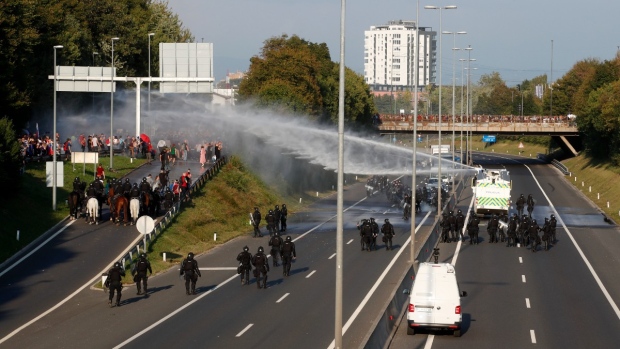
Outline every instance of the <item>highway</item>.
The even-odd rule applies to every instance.
[[[620,246],[620,237],[617,226],[606,224],[596,208],[565,180],[555,168],[528,161],[526,166],[501,157],[485,155],[486,160],[478,156],[476,161],[486,167],[497,166],[490,164],[500,162],[510,171],[513,182],[512,196],[532,194],[537,202],[532,216],[540,223],[553,212],[562,224],[558,229],[558,243],[548,251],[533,252],[524,248],[508,248],[502,243],[488,244],[485,220],[480,236],[486,240],[479,245],[459,244],[441,244],[441,261],[456,263],[457,276],[461,289],[467,291],[468,296],[462,299],[464,328],[462,337],[456,338],[447,333],[423,333],[412,336],[406,334],[406,316],[402,320],[390,348],[525,348],[530,347],[553,348],[615,348],[620,337],[620,313],[617,307],[620,302],[620,283],[616,277],[620,262],[617,256]],[[471,192],[468,200],[465,194],[459,206],[465,213],[471,203]],[[458,247],[458,259],[454,259]]]
[[[335,200],[334,196],[318,202],[290,219],[288,232],[295,240],[298,255],[289,277],[283,278],[280,267],[271,269],[267,289],[257,289],[254,280],[247,286],[240,286],[235,257],[246,244],[254,254],[259,245],[268,251],[267,238],[241,237],[197,257],[203,276],[198,282],[198,296],[187,296],[177,269],[149,278],[149,298],[136,296],[134,286],[124,289],[121,308],[108,308],[105,293],[86,287],[61,306],[8,339],[8,334],[73,292],[102,269],[89,265],[88,259],[100,253],[79,244],[66,246],[68,239],[94,234],[86,224],[67,237],[69,228],[49,244],[63,247],[68,258],[47,264],[52,268],[64,268],[49,274],[40,270],[41,263],[31,268],[25,263],[1,278],[0,347],[135,348],[146,345],[173,346],[278,348],[292,346],[299,348],[328,348],[333,341],[335,258]],[[558,228],[558,243],[549,251],[532,252],[523,248],[508,248],[501,244],[440,244],[442,261],[451,261],[458,251],[456,265],[460,287],[469,293],[463,300],[464,330],[461,339],[448,334],[430,333],[407,336],[405,332],[406,320],[402,321],[391,343],[392,348],[470,347],[483,348],[520,348],[535,345],[547,348],[574,347],[614,347],[618,337],[619,317],[609,301],[617,304],[620,299],[620,284],[614,280],[619,261],[614,256],[620,245],[617,227],[606,224],[595,208],[567,183],[555,169],[526,158],[527,167],[514,161],[477,154],[477,162],[489,167],[507,166],[514,184],[512,196],[531,193],[537,201],[533,216],[541,221],[553,211],[567,229]],[[410,225],[402,220],[400,211],[389,207],[383,194],[366,198],[362,183],[348,187],[345,192],[344,263],[344,348],[359,347],[381,311],[381,306],[396,286],[409,261],[408,247],[403,247],[409,237]],[[360,251],[357,221],[373,216],[380,223],[388,217],[395,226],[394,251],[380,249],[372,252]],[[415,239],[421,243],[435,217],[422,213],[416,219],[423,224]],[[466,213],[471,200],[471,192],[468,188],[457,205]],[[54,282],[56,275],[76,274],[77,281],[64,284]],[[56,251],[46,247],[31,257],[42,262]],[[585,257],[609,294],[608,300],[581,254]],[[483,222],[480,237],[487,237]],[[119,228],[109,232],[119,235]]]

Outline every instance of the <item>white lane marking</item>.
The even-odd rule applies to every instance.
[[[215,271],[232,270],[237,270],[237,267],[207,267],[203,268],[199,268],[199,270],[211,271]]]
[[[183,310],[189,307],[214,291],[222,287],[229,282],[237,278],[237,274],[232,276],[208,291],[201,294],[187,303],[173,311],[167,315],[131,337],[114,347],[115,349],[120,348],[126,345],[142,335],[147,332],[179,313]],[[249,326],[237,335],[237,337],[239,336],[254,324],[250,324]]]
[[[535,331],[534,330],[530,330],[530,334],[532,343],[534,344],[538,343],[536,341]]]
[[[313,270],[313,271],[309,273],[306,277],[307,278],[311,277],[316,271],[317,270]]]
[[[126,345],[159,325],[193,304],[197,302],[214,291],[222,287],[229,282],[237,278],[237,274],[232,276],[208,291],[200,295],[172,312],[163,318],[157,321],[128,339],[118,345],[113,348],[115,349],[120,348]],[[293,239],[293,241],[297,241],[315,230],[321,227],[328,222],[338,216],[336,214],[325,221],[319,224],[313,228]],[[367,198],[363,198],[343,211],[344,212],[357,205]],[[141,235],[139,238],[141,239]]]
[[[61,301],[43,313],[21,326],[0,340],[0,344],[11,338],[22,330],[31,325],[45,316],[58,308],[71,299],[80,292],[86,288],[89,287],[101,278],[101,274],[108,271],[112,264],[111,262],[107,267],[71,294]],[[140,234],[134,241],[129,244],[129,246],[135,246],[138,242],[142,240],[142,235]],[[127,253],[123,252],[114,259],[115,262],[119,260]]]
[[[434,340],[434,336],[435,335],[431,334],[430,335],[429,334],[425,343],[424,349],[431,349]]]
[[[55,233],[27,254],[24,256],[0,273],[0,277],[1,277],[6,273],[22,262],[27,258],[33,254],[48,243],[51,240],[61,233],[67,228],[71,225],[76,222],[76,220],[72,220],[63,227],[57,232]]]
[[[459,239],[456,248],[453,258],[451,262],[452,265],[456,265],[456,263],[462,243],[462,239]],[[471,209],[472,208],[475,196],[472,196],[472,199],[470,203],[469,207],[467,211],[468,212],[465,218],[465,223],[469,220]],[[462,234],[465,230],[465,225],[464,225],[461,232]]]
[[[347,245],[353,242],[355,240],[353,239],[352,239],[346,243]]]
[[[526,306],[529,310],[531,308],[530,303],[530,302],[529,298],[525,298]]]
[[[561,217],[538,181],[534,175],[531,169],[526,165],[524,165],[530,172],[537,185],[542,193],[545,197],[557,219],[558,223],[562,226],[574,245],[582,259],[591,273],[596,282],[619,319],[620,319],[620,310],[615,302],[603,284],[601,280],[591,264],[580,247],[571,233],[564,223]]]
[[[336,253],[335,253],[331,255],[328,259],[331,259],[336,256]]]
[[[526,279],[525,275],[522,275],[522,282],[525,283],[526,283]]]
[[[276,303],[279,303],[287,297],[290,293],[285,293],[287,294],[284,294],[281,298],[276,301]]]
[[[400,248],[393,258],[389,265],[386,267],[375,283],[353,313],[349,318],[345,324],[342,329],[342,334],[344,335],[353,322],[368,302],[373,294],[381,283],[396,261],[405,250],[409,250],[406,248]],[[416,234],[425,221],[429,216],[432,212],[428,212],[417,227],[415,232]],[[331,343],[327,348],[332,349],[335,347],[335,339],[333,339]],[[402,246],[406,246],[411,242],[411,237],[410,235]]]
[[[521,265],[523,262],[523,261],[522,257],[519,257],[519,261]]]
[[[237,334],[236,337],[240,337],[241,336],[248,330],[253,326],[253,324],[249,324],[249,325],[245,327],[242,331]]]

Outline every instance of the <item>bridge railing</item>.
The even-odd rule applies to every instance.
[[[569,175],[570,173],[570,172],[566,166],[559,161],[555,159],[554,158],[551,162],[551,164],[557,168],[565,175]]]

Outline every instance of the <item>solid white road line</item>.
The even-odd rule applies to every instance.
[[[313,271],[309,273],[306,277],[307,278],[311,277],[316,271],[317,270],[313,270]]]
[[[342,334],[344,335],[353,322],[368,302],[373,294],[381,283],[396,261],[404,251],[410,249],[404,248],[400,248],[393,258],[389,265],[388,265],[372,287],[345,324],[342,329]],[[425,221],[429,216],[432,212],[428,212],[417,227],[415,232],[416,234]],[[410,235],[402,246],[408,246],[411,240],[411,237]],[[335,340],[334,338],[328,348],[333,349],[335,346]]]
[[[237,334],[236,337],[240,337],[241,336],[248,330],[253,326],[253,324],[249,324],[249,325],[245,327],[242,331]]]
[[[203,268],[199,268],[199,270],[212,271],[222,271],[227,270],[225,271],[232,270],[237,270],[237,267],[207,267]]]
[[[355,240],[353,239],[352,239],[346,243],[347,245],[353,242]]]
[[[532,343],[534,344],[538,343],[536,341],[535,331],[534,330],[530,330],[530,334]]]
[[[24,256],[0,273],[0,277],[1,277],[6,273],[22,262],[41,248],[71,225],[77,221],[73,220],[69,222],[57,232],[55,233],[27,254]]]
[[[331,255],[328,259],[331,259],[336,256],[336,253],[335,253]]]
[[[290,293],[285,293],[287,294],[284,294],[281,298],[276,301],[276,303],[279,303],[287,297]]]
[[[561,217],[538,181],[531,170],[527,165],[524,165],[530,172],[538,187],[545,197],[557,219],[558,223],[562,226],[577,250],[582,259],[591,273],[597,284],[603,293],[607,300],[619,319],[620,319],[620,310],[619,308],[603,284],[601,280],[598,275],[571,233],[564,223]]]
[[[526,283],[526,279],[525,275],[522,275],[522,282],[525,283]]]
[[[434,336],[433,334],[429,334],[425,343],[424,349],[431,349],[434,340]]]
[[[530,307],[530,302],[529,298],[525,298],[526,306],[528,309],[532,307]]]
[[[523,262],[523,261],[522,257],[519,257],[519,263],[522,264]]]
[[[462,243],[463,239],[459,239],[459,240],[456,247],[454,255],[451,262],[452,265],[456,265],[456,263],[459,253]],[[468,212],[465,218],[465,222],[468,222],[470,216],[471,208],[472,208],[475,196],[472,196],[472,199],[470,203],[469,207],[467,211]],[[465,224],[461,232],[462,234],[465,230]]]

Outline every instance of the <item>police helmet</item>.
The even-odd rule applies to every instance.
[[[141,253],[140,256],[141,259],[146,259],[146,254],[145,253]]]
[[[291,242],[289,241],[293,241],[292,240],[291,236],[287,236],[286,239],[286,241]]]
[[[279,209],[279,205],[275,205],[275,208],[276,210]]]
[[[120,268],[121,266],[122,265],[118,262],[115,262],[114,267],[115,268]]]
[[[93,188],[94,186],[93,182],[92,184],[91,182],[89,185],[90,188]]]
[[[524,194],[520,194],[520,197],[524,197]]]
[[[458,209],[457,213],[460,214],[462,214],[462,210],[460,209]]]
[[[549,221],[549,218],[546,217],[544,218],[546,223],[547,222]]]
[[[537,223],[536,219],[532,219],[532,224],[537,224]]]
[[[133,183],[132,187],[133,187],[137,188],[137,186],[138,188],[137,183]]]
[[[273,210],[269,210],[269,214],[273,214]]]
[[[551,216],[551,219],[555,219],[555,218],[554,214],[551,214],[550,218]]]
[[[248,246],[244,246],[243,249],[244,252],[248,252],[249,251],[249,247]]]
[[[454,213],[451,209],[449,212],[449,215],[453,215]]]
[[[279,236],[279,232],[275,231],[277,232],[274,232],[274,236]]]
[[[166,187],[165,190],[165,192],[171,192],[170,188],[168,187]]]
[[[258,249],[258,253],[263,253],[264,251],[264,249],[261,245]]]
[[[194,254],[193,252],[189,252],[187,258],[188,260],[192,260],[194,258]]]
[[[255,211],[258,211],[260,209],[258,207],[254,207]]]
[[[125,181],[125,183],[130,183],[130,182],[129,178],[126,178]]]
[[[282,207],[285,208],[286,206],[286,204],[282,204]]]
[[[146,182],[146,177],[143,177],[142,181],[143,183]]]
[[[389,223],[389,219],[386,218],[384,221],[385,223]]]
[[[79,180],[80,182],[79,177],[75,177],[74,181],[77,182],[79,182]]]

